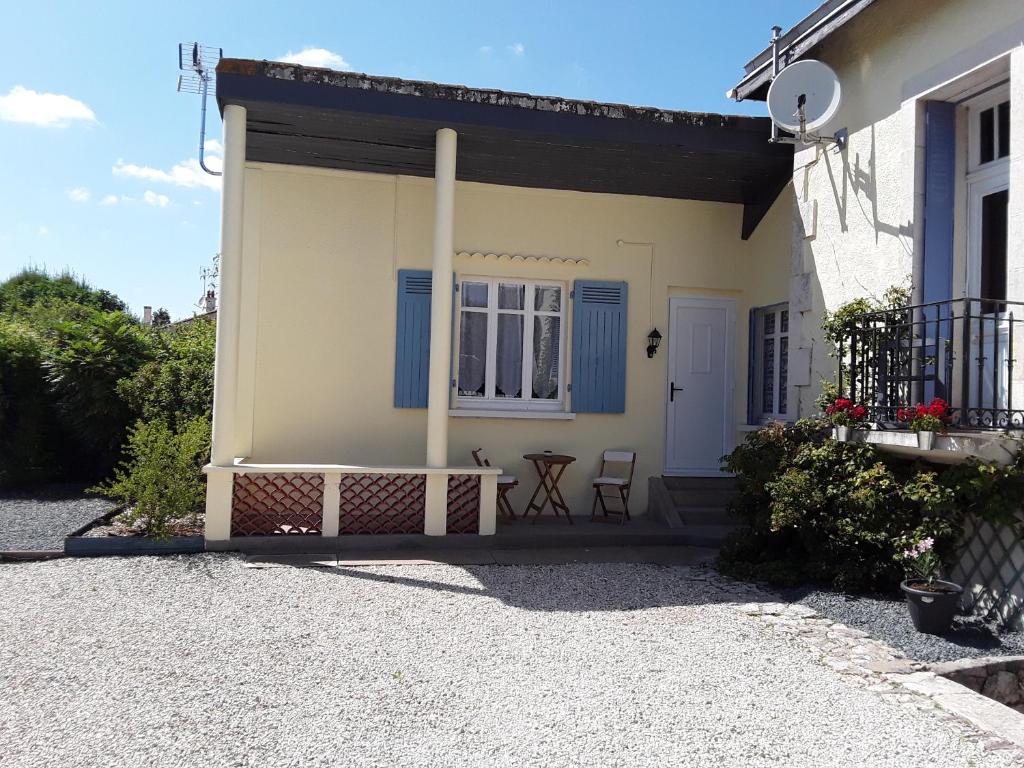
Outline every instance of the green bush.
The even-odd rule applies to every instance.
[[[780,586],[819,581],[842,591],[892,590],[904,575],[897,555],[911,542],[932,536],[937,551],[948,563],[961,536],[965,515],[974,514],[994,522],[1009,522],[1024,500],[1024,457],[1008,468],[974,462],[947,467],[900,459],[866,444],[837,442],[828,437],[827,424],[818,420],[804,420],[793,426],[775,424],[750,434],[745,442],[725,458],[725,467],[739,477],[739,495],[732,509],[746,525],[724,546],[719,563],[724,571],[741,578],[769,581]]]
[[[202,510],[205,490],[205,479],[200,469],[209,460],[210,424],[207,418],[196,418],[184,423],[179,431],[174,432],[165,421],[137,422],[130,432],[127,447],[128,458],[116,471],[113,479],[93,490],[120,501],[128,505],[125,515],[128,522],[141,524],[143,534],[164,539],[172,534],[176,523],[194,521]]]
[[[83,452],[82,461],[89,476],[103,476],[116,464],[129,425],[136,416],[130,404],[118,393],[118,382],[133,373],[152,356],[152,338],[133,318],[120,311],[107,312],[91,311],[85,319],[61,322],[53,330],[52,352],[45,365],[53,399],[63,422]]]
[[[126,311],[126,305],[115,295],[107,291],[94,289],[85,281],[68,272],[57,275],[50,275],[44,270],[29,268],[0,283],[0,313],[10,316],[16,316],[28,313],[41,304],[57,303],[82,306],[101,311]]]
[[[210,418],[212,413],[214,362],[216,324],[202,319],[176,328],[154,333],[155,358],[143,365],[129,377],[119,382],[118,391],[136,412],[147,420],[164,419],[173,430],[181,424],[196,417]]]
[[[42,271],[30,269],[0,283],[0,487],[21,486],[60,480],[95,481],[109,472],[116,462],[129,424],[137,417],[129,404],[117,393],[116,384],[151,356],[148,332],[124,312],[125,306],[114,294],[93,288],[71,274],[52,276]]]
[[[62,469],[58,448],[62,443],[62,436],[50,402],[43,366],[44,346],[41,337],[25,324],[0,317],[0,487],[40,483],[55,479]]]

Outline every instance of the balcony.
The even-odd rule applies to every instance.
[[[887,435],[870,433],[863,438],[898,452],[914,453],[913,436],[892,434],[891,430],[906,430],[897,418],[898,409],[940,397],[949,402],[951,419],[948,436],[939,440],[937,450],[928,453],[965,452],[990,460],[1004,460],[1013,453],[1008,443],[1008,432],[1019,438],[1024,425],[1024,383],[1017,348],[1023,342],[1020,325],[1024,318],[1024,303],[999,300],[967,298],[870,312],[852,318],[838,350],[840,391],[867,407],[869,423]]]

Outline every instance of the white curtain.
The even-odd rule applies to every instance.
[[[498,318],[496,360],[496,396],[518,398],[522,397],[523,315],[500,314]]]

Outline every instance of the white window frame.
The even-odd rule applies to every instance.
[[[985,196],[1009,189],[1009,157],[996,158],[984,164],[980,163],[981,139],[980,114],[985,111],[1011,99],[1009,84],[1004,84],[990,89],[966,101],[965,105],[968,111],[967,132],[968,157],[966,178],[967,206],[967,272],[966,289],[969,296],[980,297],[981,287],[981,219],[982,201]],[[992,139],[998,143],[998,117],[995,121],[995,135]]]
[[[789,302],[781,302],[776,304],[754,308],[754,329],[750,342],[753,346],[752,363],[753,370],[749,372],[753,382],[752,401],[754,422],[785,421],[789,419],[788,413],[783,413],[778,410],[783,388],[781,384],[782,338],[791,336],[792,316],[788,317],[787,331],[782,331],[782,312],[789,312]],[[763,410],[763,382],[764,342],[766,338],[775,338],[773,375],[774,391],[773,409],[769,412]],[[766,315],[776,314],[774,334],[766,335],[764,331],[764,322]],[[786,392],[787,412],[791,401]]]
[[[453,407],[457,410],[533,411],[555,412],[564,411],[566,402],[566,359],[567,351],[566,334],[569,296],[566,282],[499,276],[458,275],[453,340]],[[535,316],[559,317],[558,397],[554,399],[542,399],[530,397],[509,398],[495,397],[497,357],[497,319],[499,314],[523,315],[522,392],[532,394],[533,340]],[[483,397],[460,396],[458,388],[462,312],[482,313],[488,316],[485,370],[486,393]],[[523,310],[498,309],[498,284],[512,284],[525,286]],[[463,287],[464,283],[482,283],[488,286],[488,307],[462,307]],[[534,310],[535,290],[539,287],[554,287],[560,290],[559,312]]]
[[[967,166],[968,182],[976,181],[974,177],[989,173],[1008,172],[1009,164],[1009,157],[996,157],[991,161],[981,164],[981,130],[980,121],[982,112],[990,108],[996,108],[996,118],[994,125],[995,152],[998,153],[998,104],[1011,101],[1009,84],[995,87],[967,100],[964,104],[968,113],[968,151]]]

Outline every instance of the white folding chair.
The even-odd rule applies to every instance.
[[[593,484],[595,495],[592,509],[591,522],[595,519],[598,503],[600,503],[603,514],[606,518],[611,514],[620,516],[620,524],[624,523],[630,516],[628,505],[628,500],[636,462],[636,451],[628,451],[606,450],[602,456],[600,476],[594,479]],[[623,509],[619,510],[609,509],[606,504],[605,491],[615,491]],[[614,474],[607,469],[609,464],[616,465],[623,470],[621,474]],[[628,474],[624,474],[625,465],[628,465]]]
[[[516,519],[516,515],[507,494],[518,485],[518,478],[514,475],[503,474],[499,476],[497,483],[498,488],[497,501],[497,507],[500,512],[512,519]],[[486,467],[490,467],[491,465],[488,458],[484,455],[482,447],[471,452],[477,466]]]

